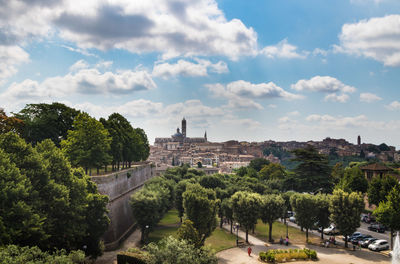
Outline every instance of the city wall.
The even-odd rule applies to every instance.
[[[135,222],[129,202],[131,196],[136,190],[140,189],[147,180],[155,176],[155,169],[153,165],[149,163],[143,163],[135,165],[131,168],[101,176],[93,176],[92,180],[97,184],[99,193],[107,195],[109,197],[109,201],[107,208],[109,211],[108,215],[111,221],[108,229],[103,237],[106,250],[112,250],[118,247],[121,241],[127,237],[135,227]]]

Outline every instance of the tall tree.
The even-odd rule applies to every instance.
[[[344,175],[337,185],[337,187],[342,189],[347,192],[357,192],[366,193],[368,188],[368,182],[363,173],[359,167],[356,166],[351,168],[346,168],[344,172]]]
[[[249,168],[252,168],[258,172],[266,165],[270,164],[270,163],[267,159],[263,158],[257,158],[252,160],[251,159],[249,166]]]
[[[221,204],[221,207],[223,214],[230,223],[230,233],[232,233],[233,221],[233,212],[232,203],[231,199],[224,199]]]
[[[234,218],[239,222],[241,226],[245,228],[246,236],[246,242],[248,242],[248,232],[257,224],[257,220],[259,216],[259,210],[261,202],[261,198],[260,194],[241,191],[234,193],[231,198]]]
[[[339,181],[343,178],[344,174],[344,169],[343,164],[342,162],[338,162],[333,166],[331,174],[332,179],[335,184],[339,183]]]
[[[110,162],[111,158],[108,153],[110,149],[111,138],[108,132],[100,122],[85,113],[81,113],[76,118],[73,124],[73,130],[69,130],[67,139],[61,142],[61,146],[63,150],[69,158],[73,166],[81,166],[85,169],[86,174],[89,168],[97,167],[98,168]]]
[[[272,242],[272,230],[273,222],[282,216],[286,210],[285,206],[285,202],[283,198],[281,196],[272,194],[270,195],[265,195],[261,196],[260,213],[260,217],[264,224],[268,223],[269,227],[269,241]]]
[[[361,194],[356,192],[348,193],[340,189],[336,189],[338,190],[334,190],[333,194],[330,200],[330,205],[331,219],[335,225],[344,236],[347,237],[357,230],[357,228],[360,227],[360,216],[364,208],[364,203],[363,198]],[[348,243],[346,238],[345,243],[345,247],[347,247]]]
[[[331,197],[326,194],[318,194],[314,196],[316,209],[316,222],[318,222],[318,226],[323,230],[323,229],[328,227],[330,223],[330,219],[329,202],[330,198]],[[323,239],[323,232],[321,232],[321,239]]]
[[[291,205],[296,214],[296,220],[298,224],[302,227],[306,229],[306,243],[308,243],[308,232],[310,228],[312,228],[316,221],[317,210],[316,203],[316,202],[313,195],[307,194],[296,194],[298,195],[293,195],[291,198]]]
[[[387,196],[392,189],[396,186],[400,185],[398,181],[394,176],[390,175],[385,175],[381,178],[382,177],[374,177],[371,181],[369,185],[368,192],[368,200],[370,204],[374,204],[378,206],[381,201],[383,202],[387,201]]]
[[[374,211],[374,215],[376,215],[377,221],[385,225],[390,228],[391,246],[393,250],[393,234],[395,230],[400,230],[400,188],[399,184],[393,187],[393,188],[386,197],[387,201],[380,201],[378,208]]]
[[[61,103],[56,103],[48,104],[43,103],[39,104],[29,104],[14,116],[24,121],[23,132],[22,134],[26,141],[35,144],[46,139],[50,139],[59,147],[61,141],[67,138],[68,130],[71,130],[74,119],[80,112]]]
[[[266,165],[260,170],[259,174],[261,179],[265,180],[276,179],[282,179],[286,177],[286,174],[285,167],[280,164],[273,163],[269,163],[271,164]]]
[[[3,108],[0,108],[0,134],[3,134],[8,132],[12,132],[17,133],[20,135],[22,134],[22,129],[24,124],[22,120],[18,118],[11,116],[7,116]]]
[[[194,226],[199,233],[201,237],[200,244],[203,245],[206,238],[213,232],[216,227],[216,223],[217,205],[216,195],[214,191],[203,187],[198,184],[187,185],[186,191],[183,194],[183,204],[187,218],[193,222]]]
[[[297,191],[304,192],[314,192],[321,189],[324,192],[330,192],[333,186],[333,182],[330,174],[331,170],[327,156],[318,153],[318,152],[312,145],[308,145],[303,149],[297,149],[291,152],[297,156],[291,161],[299,162],[298,166],[294,170],[297,182]]]

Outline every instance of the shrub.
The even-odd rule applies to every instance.
[[[117,255],[117,263],[120,264],[147,264],[148,262],[148,256],[147,252],[140,251],[139,249],[129,249],[128,251],[124,252],[119,252]]]
[[[285,250],[283,249],[269,250],[266,252],[260,252],[259,255],[260,259],[265,262],[275,263],[276,262],[284,262],[289,261],[294,259],[297,260],[304,260],[311,259],[316,260],[317,258],[317,254],[315,250],[311,250],[306,248],[302,249],[289,249]]]

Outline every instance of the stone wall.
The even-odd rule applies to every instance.
[[[92,179],[97,184],[99,193],[109,195],[109,202],[107,208],[109,211],[108,215],[111,221],[109,228],[103,236],[106,250],[111,250],[117,248],[119,244],[135,227],[135,222],[129,202],[131,196],[136,190],[140,189],[147,180],[155,176],[155,169],[153,165],[149,163],[142,163],[131,168],[101,176],[93,176]]]

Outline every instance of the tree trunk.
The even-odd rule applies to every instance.
[[[302,225],[301,227],[301,231],[304,232]]]
[[[253,225],[252,232],[253,236],[255,232],[255,225]]]
[[[270,222],[269,225],[269,242],[272,242],[272,228],[273,222]]]
[[[88,175],[88,169],[89,168],[85,167],[85,174]]]
[[[249,231],[246,227],[246,243],[248,243],[248,231]]]
[[[107,166],[109,165],[105,165],[105,173],[107,173]]]
[[[321,227],[321,239],[323,240],[324,239],[324,235],[323,230],[325,228]]]
[[[230,233],[232,234],[233,225],[233,221],[230,221]]]
[[[308,242],[308,228],[306,228],[306,245]]]
[[[393,233],[394,231],[392,227],[390,230],[390,242],[391,248],[393,251]]]
[[[145,231],[143,228],[141,231],[141,242],[143,245],[145,236]]]
[[[99,167],[97,167],[97,175],[99,175]]]
[[[220,228],[224,227],[223,226],[223,217],[221,215],[220,222]]]
[[[345,239],[346,237],[345,242],[345,248],[349,247],[348,246],[348,237],[349,239],[348,235],[345,235]]]
[[[92,168],[89,168],[89,175],[92,176]]]

